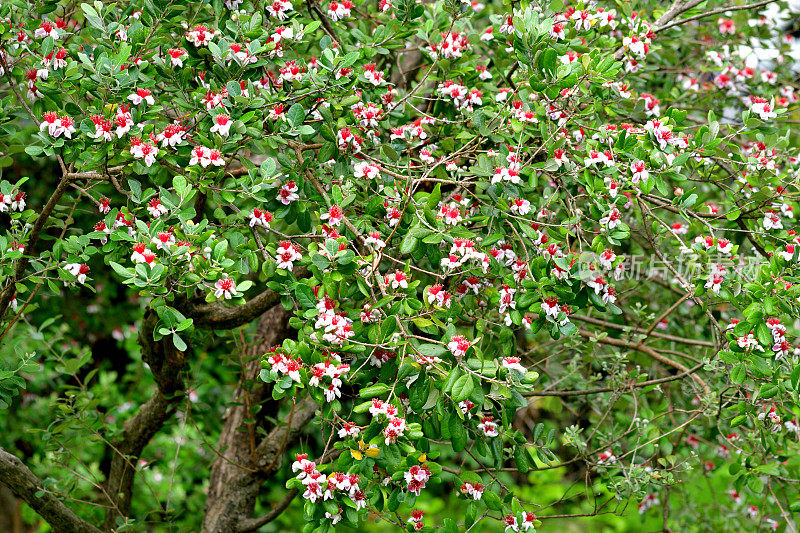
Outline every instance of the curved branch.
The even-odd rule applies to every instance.
[[[299,493],[299,489],[291,489],[281,501],[277,502],[267,514],[257,518],[252,518],[244,520],[240,523],[237,529],[237,533],[247,533],[255,530],[265,524],[274,520],[283,513]],[[331,450],[316,461],[317,465],[325,464],[334,461],[340,454],[342,450]]]
[[[644,334],[648,332],[645,329],[628,325],[609,322],[592,317],[578,314],[572,314],[569,318],[592,324],[619,330],[628,330],[634,333]],[[697,339],[691,339],[653,331],[646,336],[684,344],[716,348],[716,343],[709,341],[705,341]]]
[[[281,501],[277,502],[267,514],[257,518],[248,519],[241,522],[237,530],[238,533],[247,533],[253,531],[274,520],[281,515],[299,493],[299,489],[291,489]]]
[[[280,302],[282,295],[270,289],[267,289],[239,306],[228,306],[222,301],[210,303],[200,300],[191,301],[182,307],[182,310],[187,317],[193,319],[195,327],[210,329],[233,329],[248,324],[262,315]],[[298,267],[294,273],[296,279],[308,277],[310,273],[306,267]]]
[[[110,495],[115,505],[106,512],[105,527],[110,530],[114,527],[118,515],[129,515],[133,494],[133,486],[136,473],[135,462],[141,455],[146,446],[172,415],[176,404],[184,390],[183,372],[186,362],[186,353],[177,350],[168,338],[157,341],[153,341],[153,333],[158,320],[157,313],[148,308],[143,319],[139,337],[143,360],[149,365],[157,384],[157,389],[152,397],[140,407],[138,412],[124,423],[121,433],[115,438],[111,463],[106,482],[107,491]]]
[[[711,392],[709,387],[702,378],[691,372],[689,368],[678,362],[664,356],[648,346],[619,339],[608,337],[598,337],[596,333],[578,329],[578,333],[584,337],[601,343],[619,347],[632,349],[643,353],[660,362],[691,376],[694,381],[701,387],[706,395],[710,396]]]
[[[243,355],[243,366],[238,387],[234,395],[235,402],[225,412],[218,447],[221,451],[211,468],[205,513],[201,530],[205,533],[230,533],[238,530],[247,521],[253,520],[254,507],[264,480],[280,466],[280,459],[286,448],[292,444],[313,417],[319,407],[315,404],[309,407],[310,400],[300,401],[295,405],[290,418],[284,425],[271,428],[260,444],[256,443],[255,434],[249,431],[247,418],[255,418],[266,427],[266,418],[278,417],[281,402],[270,399],[271,386],[264,384],[252,388],[248,383],[254,379],[260,368],[261,355],[271,346],[279,343],[291,333],[288,323],[289,313],[280,306],[275,306],[260,318],[255,338]]]
[[[569,391],[541,391],[522,394],[525,397],[542,397],[549,396],[562,397],[581,396],[597,394],[614,391],[620,389],[613,387],[602,387],[592,389]],[[697,371],[703,367],[704,363],[700,363],[684,372],[672,376],[645,381],[631,384],[630,388],[635,389],[669,382],[681,379]]]
[[[0,448],[0,481],[4,484],[19,498],[23,500],[59,533],[100,533],[101,530],[79,517],[52,493],[45,490],[40,479],[16,456]]]
[[[35,252],[35,248],[38,243],[41,233],[50,216],[64,194],[68,189],[70,179],[66,173],[61,179],[52,194],[49,200],[37,218],[32,227],[26,247],[27,254],[20,258],[17,263],[14,273],[9,279],[5,288],[0,296],[0,319],[1,321],[16,293],[16,284],[22,277],[29,263]]]
[[[666,12],[654,22],[653,27],[656,28],[663,28],[671,21],[681,14],[702,3],[705,0],[691,0],[685,1],[679,0],[675,0]]]
[[[731,11],[754,9],[760,7],[776,2],[778,0],[765,0],[747,5],[735,6],[730,6],[719,8],[703,13],[668,23],[669,24],[658,25],[652,30],[655,32],[659,32],[688,22]]]
[[[259,458],[257,465],[263,469],[263,475],[270,476],[279,466],[278,460],[285,450],[289,442],[292,442],[313,418],[320,407],[312,397],[307,397],[295,405],[292,416],[285,425],[278,426],[271,431],[257,447],[256,454]]]
[[[187,317],[193,319],[195,327],[214,329],[233,329],[251,322],[275,305],[280,301],[282,296],[269,288],[240,306],[230,307],[221,302],[188,305],[185,313]]]

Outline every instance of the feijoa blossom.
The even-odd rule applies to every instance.
[[[213,116],[213,125],[210,129],[211,134],[215,132],[224,137],[229,136],[230,129],[232,124],[231,118],[225,113],[221,113]]]
[[[344,214],[342,210],[339,206],[334,205],[329,208],[327,212],[321,214],[320,219],[328,222],[332,226],[340,225],[344,217]]]
[[[278,248],[276,254],[275,259],[277,263],[277,268],[279,268],[291,271],[294,267],[294,263],[302,259],[302,255],[299,249],[292,243],[287,241],[283,241]]]
[[[84,284],[86,280],[89,271],[89,267],[84,263],[69,263],[64,266],[64,270],[65,270],[75,277],[76,281],[80,284]]]
[[[154,105],[155,101],[150,90],[142,88],[138,88],[134,92],[130,94],[127,98],[132,104],[138,106],[144,102],[150,105]]]
[[[225,275],[216,281],[214,287],[215,287],[214,296],[217,298],[231,299],[236,293],[236,286],[234,282],[231,278]]]
[[[460,335],[454,335],[448,344],[448,348],[455,357],[461,357],[465,356],[467,351],[471,345],[470,341],[467,340],[464,336]]]

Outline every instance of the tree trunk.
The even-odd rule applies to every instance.
[[[260,367],[260,357],[273,345],[281,342],[287,333],[288,314],[279,304],[266,312],[259,320],[256,337],[247,354],[250,360],[246,362],[234,398],[234,403],[226,412],[217,448],[222,455],[217,457],[211,469],[207,503],[202,528],[202,533],[234,533],[241,522],[253,516],[255,502],[265,476],[258,470],[255,458],[256,445],[254,433],[247,428],[243,421],[248,417],[248,405],[256,405],[262,401],[268,391],[266,386],[258,386],[249,393],[244,386],[247,381],[257,377]]]
[[[145,314],[139,336],[143,359],[149,366],[152,371],[158,387],[151,399],[144,403],[136,414],[124,423],[122,431],[116,440],[108,476],[105,485],[113,506],[107,511],[104,524],[105,529],[112,530],[116,527],[117,517],[129,515],[133,493],[133,484],[136,472],[136,463],[144,448],[172,415],[174,407],[184,390],[183,371],[186,360],[186,353],[176,350],[169,336],[157,342],[153,340],[153,331],[159,319],[154,311],[148,310]]]
[[[20,511],[20,503],[8,487],[0,483],[0,531],[11,533],[24,533]]]

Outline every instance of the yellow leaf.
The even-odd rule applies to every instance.
[[[360,451],[352,449],[350,450],[352,457],[356,460],[361,460],[363,457]]]
[[[426,454],[422,454],[418,459],[419,462],[422,463],[426,462],[427,460]]]
[[[371,446],[365,450],[365,454],[370,457],[375,457],[380,454],[379,453],[379,449],[375,446]]]

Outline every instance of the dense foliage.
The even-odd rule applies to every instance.
[[[27,505],[8,519],[47,523],[56,531],[430,530],[517,531],[573,528],[688,531],[795,530],[794,513],[800,511],[800,349],[797,344],[799,279],[797,108],[800,43],[792,34],[798,3],[765,1],[736,6],[690,0],[660,5],[645,0],[574,3],[379,0],[367,2],[134,0],[128,3],[5,0],[0,7],[0,276],[0,410],[0,496]]]

